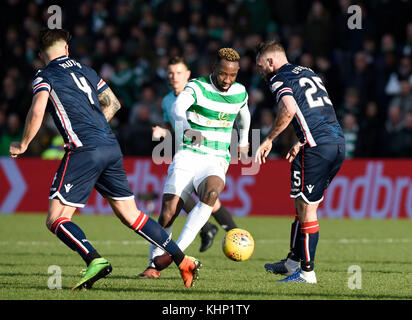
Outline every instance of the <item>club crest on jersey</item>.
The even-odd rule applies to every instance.
[[[218,118],[219,120],[224,121],[228,121],[229,119],[229,115],[228,113],[220,112],[219,111]]]

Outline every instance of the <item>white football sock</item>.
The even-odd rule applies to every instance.
[[[316,275],[314,271],[303,271],[302,269],[301,273],[303,277],[307,282],[312,283],[317,283]]]
[[[176,242],[180,249],[183,251],[191,244],[201,229],[208,220],[209,219],[213,209],[214,208],[200,201],[196,205],[190,212],[188,216],[185,224],[179,238]]]
[[[162,255],[165,251],[159,247],[153,244],[150,244],[149,255],[149,265],[150,267],[155,268],[155,266],[153,262],[153,259],[158,256]],[[166,228],[164,228],[167,233],[171,236],[172,234],[172,226]]]

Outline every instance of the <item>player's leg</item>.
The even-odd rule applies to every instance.
[[[299,217],[296,209],[296,213],[294,221],[291,226],[290,239],[290,247],[288,255],[285,258],[278,262],[272,263],[268,263],[264,265],[266,271],[276,274],[279,274],[287,276],[292,275],[300,266],[300,243],[298,240],[298,236],[300,232],[300,226]]]
[[[215,219],[219,224],[225,231],[228,231],[232,229],[237,228],[237,226],[233,219],[233,218],[229,211],[223,205],[219,199],[217,199],[213,208],[212,213],[212,214]]]
[[[120,200],[115,200],[108,198],[107,199],[116,215],[122,222],[125,225],[130,228],[153,244],[168,252],[172,257],[176,264],[180,264],[184,256],[173,241],[171,241],[171,236],[162,228],[160,224],[149,217],[149,216],[138,210],[134,199]]]
[[[177,156],[169,167],[168,172],[168,176],[164,187],[162,201],[162,206],[158,221],[168,234],[171,236],[172,232],[172,224],[180,212],[182,207],[190,200],[193,189],[192,183],[193,177],[193,173],[186,168],[182,169],[181,168],[185,163],[181,163],[186,159]],[[171,257],[160,248],[152,244],[149,251],[149,265],[143,272],[138,275],[138,278],[157,278],[161,275],[160,270],[173,263]],[[153,260],[163,255],[165,261],[161,263],[162,268],[157,268]]]
[[[314,203],[310,204],[305,202],[303,199],[297,198],[295,201],[295,205],[298,211],[300,224],[301,226],[296,240],[299,242],[301,262],[301,268],[303,276],[309,282],[316,283],[316,277],[314,271],[315,254],[319,238],[319,224],[317,214],[317,210],[319,203]]]
[[[191,244],[202,227],[208,220],[212,212],[215,203],[219,195],[224,188],[224,180],[218,176],[212,175],[207,177],[199,183],[196,189],[199,196],[199,201],[189,214],[185,224],[177,242],[179,246],[183,251]]]
[[[319,203],[323,198],[323,193],[324,189],[321,187],[324,174],[324,165],[329,165],[327,161],[321,157],[321,150],[303,146],[293,161],[291,167],[291,197],[295,199],[295,208],[298,216],[298,220],[295,219],[294,226],[292,225],[291,239],[294,239],[294,247],[293,256],[298,256],[301,261],[299,266],[299,262],[291,259],[287,259],[288,264],[288,268],[296,271],[292,274],[288,273],[287,278],[280,281],[305,282],[316,283],[316,277],[313,270],[313,266],[317,243],[319,236],[319,227],[318,227],[316,210]],[[316,223],[317,228],[309,228],[309,226],[315,226]],[[302,253],[308,254],[302,257]]]
[[[272,263],[268,263],[264,265],[266,271],[287,276],[292,275],[300,266],[300,252],[299,247],[300,243],[297,239],[300,232],[300,225],[298,213],[297,209],[295,207],[295,217],[293,223],[291,224],[289,252],[286,257],[278,262]],[[290,171],[291,181],[291,191],[290,193],[291,197],[297,197],[302,190],[302,176],[304,176],[303,167],[304,161],[303,156],[304,152],[304,148],[301,149],[293,161],[291,167]]]
[[[155,221],[145,214],[137,209],[133,194],[130,189],[123,166],[123,159],[119,150],[117,154],[100,176],[95,186],[98,191],[106,197],[116,215],[123,223],[152,244],[158,246],[168,253],[179,268],[183,280],[186,287],[192,286],[197,277],[201,263],[195,259],[190,257],[186,257],[168,233],[163,229],[159,223]]]
[[[319,238],[319,224],[317,216],[317,210],[319,203],[308,203],[304,200],[300,198],[295,198],[295,205],[299,215],[300,231],[298,232],[296,240],[299,244],[299,253],[301,261],[300,264],[300,268],[296,268],[296,271],[291,275],[280,281],[287,282],[296,282],[317,283],[316,275],[314,271],[314,265],[316,250]]]
[[[53,233],[65,244],[71,249],[77,252],[85,262],[87,266],[90,264],[93,259],[100,258],[100,256],[88,240],[80,227],[71,221],[72,216],[77,208],[75,207],[64,205],[59,199],[51,199],[49,205],[49,209],[46,224],[49,230]]]
[[[226,161],[223,165],[214,157],[209,157],[202,155],[200,156],[187,153],[187,159],[192,160],[186,165],[191,168],[191,174],[192,182],[189,186],[193,186],[199,197],[199,201],[189,213],[182,231],[176,243],[183,252],[193,241],[200,230],[208,220],[211,214],[214,205],[220,193],[224,187],[225,175],[227,168]],[[154,263],[157,268],[163,269],[170,264],[170,259],[165,254],[154,259]],[[186,188],[187,194],[191,194],[191,191]],[[196,161],[192,161],[194,156]]]
[[[92,287],[93,283],[109,274],[112,270],[112,266],[106,259],[101,257],[97,251],[87,239],[81,228],[70,220],[77,207],[66,206],[59,200],[53,199],[50,200],[48,216],[46,222],[47,227],[68,247],[79,254],[85,262],[87,266],[86,272],[80,281],[79,281],[73,286],[72,290],[83,288],[89,289]]]
[[[295,206],[299,214],[300,230],[298,237],[299,247],[301,262],[301,269],[307,275],[312,272],[313,275],[310,277],[314,278],[314,263],[317,244],[319,237],[319,224],[317,214],[317,209],[323,198],[324,192],[341,167],[344,157],[344,150],[343,146],[337,145],[327,146],[314,147],[307,151],[307,156],[304,158],[307,164],[305,172],[307,177],[304,190],[299,198],[295,198]]]
[[[213,243],[214,238],[216,235],[218,231],[218,227],[208,221],[207,221],[201,229],[200,233],[201,241],[201,245],[199,251],[203,252],[210,248]],[[196,202],[192,197],[185,203],[184,208],[184,210],[188,213],[195,207],[196,203]]]
[[[172,225],[175,219],[178,215],[183,205],[183,200],[179,196],[172,194],[163,194],[161,211],[159,215],[158,222],[165,230],[168,235],[172,238]],[[160,278],[161,273],[155,266],[153,261],[155,257],[161,256],[164,252],[161,247],[151,244],[149,250],[149,266],[141,273],[137,277],[141,279],[148,278]]]
[[[49,198],[50,200],[48,214],[46,222],[47,227],[65,244],[80,255],[86,263],[87,267],[86,273],[72,289],[85,288],[90,288],[94,282],[110,273],[112,268],[109,262],[100,256],[96,250],[88,240],[80,227],[71,221],[72,216],[77,207],[83,207],[87,201],[96,180],[99,174],[99,155],[90,149],[82,152],[71,151],[67,152],[63,158],[54,178],[51,189]]]
[[[182,251],[172,239],[170,235],[155,221],[145,214],[137,209],[134,199],[120,200],[115,200],[108,198],[108,200],[115,213],[124,224],[151,243],[161,248],[169,254],[178,267],[186,287],[192,286],[198,275],[198,271],[201,266],[201,263],[195,259],[190,257],[186,257]]]
[[[302,148],[302,155],[299,160],[302,166],[299,174],[294,174],[296,182],[296,187],[300,183],[298,191],[294,193],[292,188],[291,196],[295,198],[295,206],[299,216],[300,231],[297,240],[299,244],[299,248],[301,263],[301,268],[292,275],[282,281],[317,283],[314,267],[315,256],[317,245],[319,238],[319,224],[317,214],[317,209],[320,203],[323,199],[324,192],[333,178],[337,173],[343,162],[344,150],[341,146],[331,145],[324,145],[306,149]]]
[[[183,210],[187,213],[188,213],[194,208],[196,204],[196,200],[192,197],[194,196],[191,196],[187,198],[183,205]],[[217,230],[217,227],[213,224],[209,222],[205,222],[207,223],[201,228],[202,232],[206,233],[210,231],[211,230]]]
[[[297,240],[297,235],[299,234],[300,230],[300,225],[298,212],[295,208],[295,216],[294,221],[291,226],[290,241],[290,251],[287,257],[293,261],[300,262],[300,256],[299,243]]]
[[[234,221],[232,216],[228,210],[223,206],[218,198],[213,208],[212,214],[215,219],[224,230],[227,231],[238,227]],[[215,237],[219,229],[213,224],[208,221],[202,228],[200,233],[201,241],[201,246],[199,250],[200,252],[204,252],[212,246]]]

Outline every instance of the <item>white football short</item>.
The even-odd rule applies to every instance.
[[[216,157],[211,155],[198,154],[188,150],[181,150],[176,153],[173,160],[168,169],[168,175],[164,187],[163,194],[173,194],[181,197],[184,202],[190,197],[193,192],[197,190],[201,182],[209,176],[219,176],[225,183],[225,176],[229,165],[225,159],[220,157]]]

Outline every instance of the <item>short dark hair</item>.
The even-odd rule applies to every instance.
[[[188,65],[184,59],[183,57],[179,56],[174,56],[169,59],[169,63],[167,64],[172,65],[181,64],[185,65],[187,69],[189,69]]]
[[[285,50],[283,46],[278,42],[274,40],[270,40],[270,41],[263,42],[259,43],[259,44],[256,49],[256,56],[261,55],[267,52],[280,52],[285,53]]]
[[[44,29],[40,31],[38,45],[39,50],[44,52],[45,51],[52,46],[56,42],[62,40],[66,42],[67,43],[71,38],[71,36],[69,32],[63,29]]]

